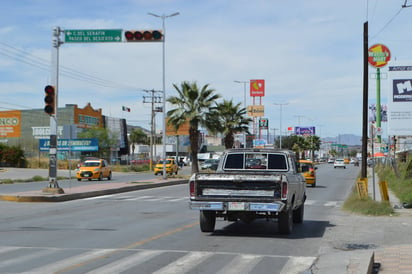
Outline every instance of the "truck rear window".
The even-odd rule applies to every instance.
[[[229,153],[226,158],[224,165],[224,170],[237,170],[241,169],[260,170],[288,171],[288,167],[286,155],[282,154],[260,153]]]

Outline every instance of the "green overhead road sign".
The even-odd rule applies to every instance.
[[[93,29],[89,30],[64,30],[65,36],[65,43],[88,43],[111,42],[122,42],[122,29]]]

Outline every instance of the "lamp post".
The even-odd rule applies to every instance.
[[[180,14],[179,12],[175,12],[175,13],[168,15],[162,14],[164,15],[158,15],[153,13],[149,13],[147,14],[162,19],[163,42],[162,47],[162,69],[163,71],[162,76],[163,88],[162,86],[163,96],[163,106],[162,104],[163,112],[163,128],[162,130],[163,148],[162,156],[163,160],[163,179],[167,179],[166,170],[166,100],[165,79],[165,46],[166,36],[165,23],[165,19],[171,17],[176,16]]]
[[[234,80],[235,83],[242,83],[244,86],[244,105],[243,103],[245,110],[246,108],[246,85],[250,83],[250,81],[242,81]],[[243,132],[243,136],[244,148],[246,148],[246,134],[247,133]]]
[[[279,105],[280,107],[280,129],[279,127],[280,133],[279,132],[280,137],[279,144],[279,148],[282,149],[282,106],[284,105],[288,105],[288,103],[274,103],[274,105]]]

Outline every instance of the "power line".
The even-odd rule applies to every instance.
[[[50,61],[43,59],[28,52],[0,41],[0,54],[4,55],[14,60],[37,68],[46,71],[50,71]],[[119,88],[123,89],[136,90],[137,88],[122,84],[121,84],[92,75],[64,66],[59,66],[61,75],[72,79],[87,82],[99,86],[110,88]]]
[[[382,27],[380,31],[379,31],[373,36],[370,38],[372,39],[376,37],[391,23],[399,14],[402,10],[403,6],[402,6],[389,21]]]

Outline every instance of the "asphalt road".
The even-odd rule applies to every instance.
[[[295,225],[293,233],[288,236],[277,234],[277,222],[256,221],[251,224],[229,222],[218,220],[215,233],[200,233],[198,218],[198,212],[188,209],[188,190],[186,184],[124,193],[59,203],[17,203],[0,201],[2,213],[0,219],[0,273],[19,273],[28,271],[40,273],[240,273],[297,273],[309,269],[318,254],[330,248],[331,232],[335,225],[331,220],[335,220],[341,213],[340,208],[359,171],[357,167],[335,170],[332,165],[323,164],[319,167],[317,187],[307,189],[308,198],[305,208],[305,219],[303,224]]]

